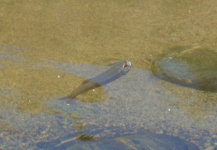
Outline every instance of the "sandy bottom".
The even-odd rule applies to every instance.
[[[50,141],[70,135],[75,136],[83,132],[104,138],[111,136],[124,135],[131,131],[135,133],[149,131],[155,133],[164,133],[177,136],[195,143],[202,149],[208,148],[213,149],[217,146],[217,127],[216,93],[209,93],[195,90],[168,83],[155,78],[149,71],[153,60],[159,55],[174,47],[196,44],[216,50],[216,41],[217,31],[216,8],[216,0],[201,1],[203,0],[184,1],[176,2],[172,0],[161,1],[155,0],[139,1],[135,2],[130,0],[112,1],[87,0],[77,1],[45,2],[41,0],[35,2],[25,1],[10,2],[0,1],[0,31],[1,35],[0,40],[0,100],[1,104],[0,109],[0,148],[16,149],[37,148],[37,143],[44,141]],[[118,80],[98,89],[94,92],[90,92],[78,97],[78,100],[65,102],[61,99],[82,83],[83,80],[94,76],[108,69],[108,65],[118,61],[126,59],[132,61],[133,67],[129,73]]]

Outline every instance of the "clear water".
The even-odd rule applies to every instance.
[[[183,1],[178,3],[173,1],[139,1],[135,2],[127,0],[117,1],[72,1],[50,2],[38,1],[33,3],[29,2],[0,2],[1,35],[0,42],[0,79],[0,99],[1,103],[0,128],[0,136],[1,148],[18,149],[38,149],[38,143],[45,141],[66,140],[69,134],[72,138],[82,133],[103,139],[131,134],[135,134],[147,131],[160,134],[164,133],[168,135],[178,136],[195,144],[201,149],[210,148],[214,149],[217,145],[217,124],[216,93],[209,93],[183,87],[162,81],[154,77],[149,70],[151,66],[151,61],[165,51],[174,46],[181,45],[198,44],[216,49],[215,32],[216,14],[212,12],[216,10],[215,1],[198,2],[194,1],[188,2]],[[64,102],[60,100],[83,82],[83,80],[93,77],[109,68],[108,64],[112,61],[129,59],[134,65],[130,72],[121,78],[99,89],[90,92],[74,101]],[[90,101],[82,101],[78,99],[88,99],[92,97]]]

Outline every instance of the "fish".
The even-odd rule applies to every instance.
[[[121,61],[114,64],[111,68],[95,77],[84,81],[82,84],[75,89],[74,89],[70,95],[69,95],[65,97],[69,99],[73,99],[75,98],[79,95],[87,91],[94,89],[103,85],[105,85],[117,79],[126,74],[130,71],[131,67],[131,62],[127,60],[123,60],[125,61]]]

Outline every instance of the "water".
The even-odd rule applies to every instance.
[[[137,3],[129,1],[113,1],[103,2],[96,0],[90,2],[85,0],[80,2],[75,1],[49,2],[40,1],[36,3],[26,2],[1,2],[0,13],[2,22],[1,27],[0,52],[0,79],[0,98],[1,102],[0,129],[0,136],[1,148],[16,149],[37,149],[38,143],[53,141],[57,139],[66,140],[69,134],[73,137],[83,133],[99,138],[104,139],[143,132],[148,132],[178,136],[195,144],[201,149],[209,148],[214,149],[217,143],[216,94],[204,92],[176,85],[162,81],[154,77],[149,70],[153,59],[171,47],[179,45],[188,45],[194,43],[216,49],[215,32],[216,28],[215,23],[216,14],[212,13],[216,8],[215,1],[208,1],[201,3],[193,2],[174,2],[142,1]],[[121,78],[105,86],[100,90],[92,91],[86,97],[96,94],[93,99],[104,97],[98,102],[86,102],[78,100],[64,103],[61,98],[67,95],[85,79],[91,78],[108,69],[109,60],[131,60],[133,67],[130,72]]]

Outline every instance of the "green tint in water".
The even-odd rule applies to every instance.
[[[26,111],[33,114],[38,113],[44,109],[44,102],[48,100],[65,94],[75,87],[76,87],[76,83],[66,82],[74,79],[78,80],[79,79],[73,76],[59,71],[54,69],[42,68],[34,67],[36,68],[30,68],[20,67],[19,65],[8,63],[7,61],[3,61],[5,66],[1,71],[3,78],[1,78],[0,83],[2,88],[12,91],[16,91],[16,93],[13,92],[9,95],[1,95],[1,104],[7,107],[17,107],[21,110]]]
[[[20,1],[16,0],[12,1],[2,0],[0,3],[0,48],[5,45],[10,45],[17,48],[0,49],[0,54],[14,54],[26,60],[20,64],[12,64],[11,61],[1,59],[0,84],[2,88],[13,92],[8,94],[1,94],[0,98],[2,107],[13,108],[17,106],[22,110],[33,114],[40,113],[44,108],[51,114],[59,114],[60,112],[50,110],[44,107],[44,102],[59,97],[67,95],[69,93],[81,83],[83,79],[59,71],[49,66],[45,68],[35,67],[39,62],[65,62],[69,64],[92,64],[103,65],[107,64],[107,60],[122,60],[129,59],[133,63],[135,68],[145,69],[150,68],[150,61],[164,49],[178,45],[185,45],[193,43],[197,43],[214,48],[216,45],[217,32],[216,27],[217,22],[216,18],[216,5],[211,1],[194,0],[190,1],[175,1],[171,0],[163,1],[155,0],[141,1],[123,0],[119,1],[111,0],[107,1],[95,0],[76,0],[48,1],[42,0],[32,1],[24,0]],[[205,102],[210,98],[204,94],[203,103],[198,103],[198,99],[203,99],[199,95],[192,105],[188,105],[189,99],[198,93],[186,93],[183,87],[178,90],[184,95],[186,100],[183,102],[191,111],[194,104],[198,104],[197,108],[204,108],[199,110],[190,112],[197,114],[208,108]],[[47,140],[47,136],[43,135],[39,137],[35,136],[38,130],[48,125],[46,121],[42,121],[40,125],[33,123],[28,124],[26,119],[22,121],[31,128],[32,135],[27,138],[29,142],[43,140]],[[62,128],[56,131],[53,123],[47,135],[51,135],[55,133],[60,137],[63,132]],[[4,144],[9,140],[4,141],[3,147],[9,149],[17,149],[10,145],[21,145],[20,138],[17,144],[15,139],[8,145]],[[35,149],[31,147],[26,148],[26,142],[21,149]],[[82,128],[83,126],[78,123],[75,127]],[[156,95],[153,91],[148,88],[147,90]],[[209,106],[215,107],[217,105],[211,105],[209,100]],[[37,130],[34,130],[33,126],[38,126]],[[7,134],[6,138],[15,134]],[[10,123],[18,124],[17,120]],[[132,99],[133,94],[127,99]],[[119,109],[119,104],[114,109]],[[139,124],[139,119],[134,122]],[[0,108],[0,113],[4,110]],[[33,146],[35,144],[31,143],[29,145]],[[19,50],[19,46],[22,49],[26,50]],[[18,119],[21,121],[23,116]]]
[[[203,48],[199,46],[185,46],[181,47],[178,47],[171,49],[166,53],[161,55],[157,60],[153,62],[153,66],[152,71],[154,75],[164,80],[180,85],[191,87],[197,90],[183,88],[175,85],[164,84],[166,88],[170,90],[175,94],[180,97],[181,97],[182,101],[176,103],[175,105],[186,112],[192,117],[198,120],[203,118],[210,113],[210,117],[214,117],[211,112],[216,109],[217,103],[216,99],[217,83],[217,53],[213,50],[207,48]]]
[[[216,92],[217,90],[217,53],[214,51],[206,48],[196,47],[179,47],[170,50],[169,53],[162,55],[159,59],[154,62],[153,68],[153,72],[156,76],[168,81],[182,85],[192,87],[196,89],[207,91]]]

